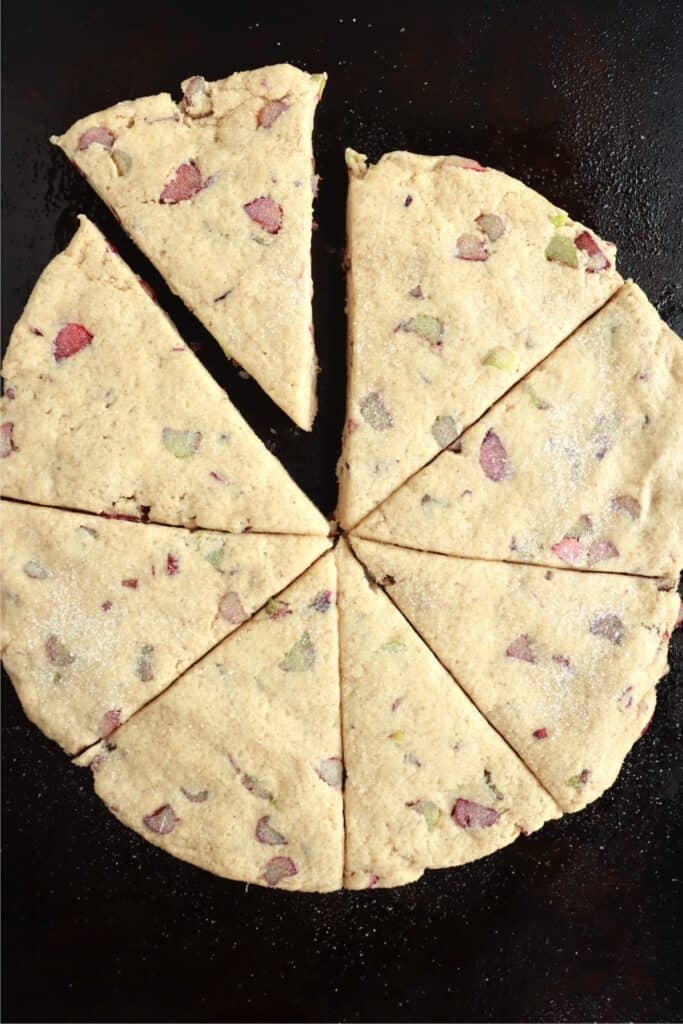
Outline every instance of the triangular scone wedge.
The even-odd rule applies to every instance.
[[[678,578],[683,558],[683,342],[663,323],[638,286],[630,282],[599,312],[462,436],[455,451],[446,451],[417,474],[356,528],[360,536],[448,554]]]
[[[345,529],[353,526],[449,443],[609,298],[622,282],[614,268],[615,250],[519,181],[460,157],[428,157],[399,152],[385,155],[376,166],[366,167],[365,158],[349,151],[348,243],[349,384],[344,442],[339,466],[340,494],[338,517]]]
[[[229,356],[234,357],[298,425],[310,431],[316,410],[316,367],[311,308],[311,261],[312,199],[317,179],[313,174],[312,134],[314,113],[327,76],[309,75],[287,64],[239,73],[213,84],[196,75],[183,83],[184,100],[177,105],[168,93],[125,102],[77,121],[63,136],[52,139],[80,170],[173,289],[216,338]]]
[[[336,550],[338,568],[343,737],[346,778],[344,795],[346,834],[345,886],[352,889],[395,886],[418,879],[425,869],[459,865],[487,855],[561,815],[558,807],[512,750],[490,726],[379,587],[370,585],[361,567],[342,540]]]
[[[496,730],[503,736],[565,811],[576,811],[600,796],[615,780],[628,751],[648,725],[654,706],[654,686],[667,670],[667,644],[680,605],[675,593],[659,592],[654,581],[619,575],[593,574],[461,559],[358,540],[352,542],[357,554]]]
[[[324,538],[249,534],[233,535],[108,520],[49,508],[2,502],[2,658],[28,716],[50,737],[72,754],[108,735],[309,566],[331,543]]]
[[[238,532],[249,528],[261,532],[327,534],[328,524],[245,422],[225,394],[184,343],[164,313],[140,285],[136,277],[86,217],[80,217],[80,226],[68,247],[47,266],[36,285],[10,339],[2,370],[6,385],[2,405],[2,494],[36,503],[146,518],[159,522]]]
[[[330,551],[260,613],[231,636],[106,741],[80,757],[79,763],[92,765],[96,791],[121,821],[175,856],[225,877],[294,890],[329,891],[341,888],[343,867],[342,763],[335,558]]]

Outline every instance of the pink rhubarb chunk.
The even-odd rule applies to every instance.
[[[609,539],[601,538],[592,542],[588,550],[587,559],[587,563],[590,567],[606,560],[619,557],[619,552],[615,545]]]
[[[12,435],[14,426],[14,422],[4,422],[0,428],[0,458],[4,459],[10,456],[12,452],[17,450],[16,446],[14,443]]]
[[[173,177],[164,187],[160,196],[159,202],[165,204],[175,204],[189,199],[201,191],[207,186],[208,182],[204,180],[197,166],[191,162],[186,162],[178,167]]]
[[[503,481],[509,474],[509,463],[506,449],[497,434],[492,430],[488,430],[481,443],[479,455],[479,463],[486,476],[491,480],[495,482]]]
[[[297,874],[298,870],[294,862],[288,857],[279,856],[271,859],[265,866],[263,873],[263,878],[269,886],[274,887],[285,878],[293,876]]]
[[[525,634],[520,636],[511,643],[506,650],[507,657],[525,661],[531,663],[536,663],[536,659],[529,636]]]
[[[108,129],[102,126],[98,126],[87,129],[79,138],[77,149],[80,151],[87,150],[92,144],[98,144],[108,150],[110,150],[113,144],[115,138],[112,132]]]
[[[588,231],[585,230],[578,235],[574,241],[576,248],[585,253],[588,257],[588,261],[587,272],[601,272],[610,267],[611,263],[605,254],[598,245],[594,238]]]
[[[551,546],[551,551],[557,558],[570,565],[576,565],[582,560],[584,553],[584,548],[582,544],[574,538],[563,538],[562,540]]]
[[[273,123],[288,109],[287,103],[282,99],[272,100],[265,103],[258,113],[257,120],[259,126],[265,128],[270,128]]]
[[[451,815],[452,819],[462,828],[483,828],[492,826],[499,820],[499,814],[495,809],[486,807],[463,798],[459,798],[454,805]]]
[[[121,725],[121,709],[110,709],[102,716],[99,734],[101,738],[105,738],[111,735]]]
[[[166,804],[158,808],[150,814],[143,817],[143,823],[150,831],[156,834],[163,835],[172,832],[180,820],[171,805]]]
[[[250,218],[258,224],[267,232],[271,234],[277,234],[281,228],[282,222],[282,208],[269,197],[262,196],[254,199],[242,207]]]
[[[457,239],[456,246],[456,253],[458,259],[470,261],[486,261],[489,256],[484,240],[478,236],[473,234],[463,234]]]
[[[76,323],[67,323],[58,333],[53,342],[53,356],[58,363],[77,354],[91,343],[93,336],[84,326]]]

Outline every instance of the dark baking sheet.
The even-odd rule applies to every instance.
[[[150,281],[186,339],[199,342],[201,356],[249,421],[326,513],[332,512],[344,390],[343,235],[345,180],[342,149],[347,143],[375,158],[390,148],[471,155],[520,177],[620,245],[621,270],[637,279],[675,330],[683,331],[681,260],[682,18],[677,2],[480,3],[311,4],[267,6],[152,3],[117,4],[13,3],[5,8],[4,275],[4,342],[44,264],[68,241],[81,210],[101,226],[135,270]],[[681,750],[683,631],[671,643],[671,668],[652,727],[635,749],[614,788],[595,805],[480,863],[452,871],[431,873],[414,885],[393,891],[309,896],[259,890],[213,878],[162,853],[119,825],[92,793],[90,780],[24,719],[8,680],[4,681],[4,1019],[8,1021],[401,1021],[680,1020]],[[47,138],[77,117],[125,98],[171,89],[190,73],[220,78],[233,70],[286,60],[331,76],[319,113],[316,146],[322,182],[314,244],[321,411],[312,437],[297,432],[251,380],[245,382],[122,233],[112,217]]]

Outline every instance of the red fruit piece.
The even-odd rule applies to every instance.
[[[479,463],[486,476],[494,482],[500,482],[510,475],[510,468],[506,449],[498,436],[493,430],[489,429],[481,443],[479,455]]]
[[[107,612],[111,609],[112,605],[112,601],[108,600],[103,603],[102,602],[101,609],[102,611]]]
[[[98,144],[108,150],[112,147],[115,137],[110,130],[102,126],[88,128],[79,138],[77,148],[80,151],[86,150],[93,144]]]
[[[641,510],[641,505],[637,499],[629,495],[620,495],[614,497],[611,501],[610,506],[613,511],[622,512],[628,515],[630,519],[635,521],[639,518]]]
[[[332,592],[329,590],[322,590],[316,597],[309,607],[313,608],[316,612],[324,613],[328,611],[331,605],[332,597]]]
[[[257,114],[257,121],[259,126],[265,128],[270,128],[273,123],[288,109],[288,105],[283,99],[267,101]]]
[[[592,566],[608,559],[619,557],[619,552],[615,545],[608,539],[602,538],[593,541],[588,549],[587,560],[587,565]]]
[[[138,584],[138,580],[134,578],[128,578],[130,579],[125,579],[121,581],[122,586],[131,589],[137,589]]]
[[[166,563],[166,571],[167,575],[171,576],[176,574],[179,569],[179,559],[171,553],[168,553]]]
[[[154,676],[152,658],[154,651],[154,646],[149,644],[144,644],[141,648],[138,656],[136,660],[135,669],[136,676],[143,682],[147,682],[153,680]]]
[[[82,325],[75,323],[67,323],[58,333],[53,342],[53,356],[58,363],[76,354],[91,344],[93,334]]]
[[[525,634],[520,636],[511,643],[506,650],[506,656],[531,663],[536,663],[537,659],[533,651],[529,635]]]
[[[208,799],[209,793],[208,789],[195,792],[190,791],[183,787],[181,787],[181,791],[188,801],[195,803],[203,803]]]
[[[4,422],[0,428],[0,458],[6,458],[10,456],[12,452],[18,450],[14,443],[12,435],[14,426],[14,422]]]
[[[341,790],[343,785],[344,770],[341,758],[337,757],[331,757],[319,762],[315,767],[315,771],[319,778],[331,787],[335,789]]]
[[[267,845],[287,845],[287,839],[268,824],[270,816],[267,815],[260,818],[257,822],[255,829],[255,837],[258,842]]]
[[[374,873],[372,873],[370,877],[369,882],[367,889],[373,889],[377,884],[380,880],[380,876]]]
[[[99,734],[101,738],[105,738],[111,735],[121,724],[121,709],[110,709],[103,715],[101,720]]]
[[[76,658],[60,640],[56,635],[52,634],[47,639],[45,645],[45,652],[50,663],[60,668],[66,668],[75,662]]]
[[[535,739],[540,740],[547,738],[548,733],[546,728],[542,727],[534,731],[533,735]]]
[[[570,659],[566,656],[559,654],[553,654],[551,660],[555,663],[560,665],[564,668],[569,669],[571,668],[571,663]]]
[[[161,806],[149,815],[143,816],[143,823],[150,831],[156,834],[163,835],[170,833],[175,829],[180,820],[171,805],[167,804]]]
[[[588,261],[587,272],[599,272],[603,271],[611,266],[610,261],[605,254],[600,248],[593,237],[588,231],[585,230],[578,235],[574,241],[576,248],[586,253],[588,257]]]
[[[269,887],[274,887],[285,878],[295,876],[299,871],[291,858],[279,856],[271,859],[265,866],[263,872],[263,877]]]
[[[238,625],[246,620],[247,614],[243,606],[239,596],[236,591],[229,591],[221,597],[219,604],[219,614],[227,621],[234,625]]]
[[[189,199],[204,189],[209,182],[204,180],[198,167],[192,161],[179,165],[172,179],[165,185],[158,201],[163,204],[175,204]]]
[[[500,815],[495,809],[489,808],[463,798],[458,798],[451,812],[452,819],[462,828],[483,828],[493,826],[498,820]]]
[[[489,254],[483,239],[476,235],[472,234],[463,234],[456,240],[456,254],[458,259],[470,261],[485,261],[489,258]]]
[[[183,90],[183,94],[184,100],[183,105],[186,113],[192,117],[202,117],[212,113],[212,106],[210,94],[206,81],[202,76],[192,76],[186,83]]]
[[[461,167],[465,169],[481,172],[486,171],[486,168],[481,165],[478,161],[472,158],[463,157],[454,155],[447,158],[448,164]]]
[[[251,219],[257,223],[267,232],[271,234],[277,234],[281,228],[283,215],[281,206],[268,197],[262,196],[254,199],[243,206],[244,210]]]
[[[558,558],[567,564],[572,565],[578,564],[582,560],[584,553],[584,547],[576,538],[563,538],[562,540],[551,546],[551,551]]]
[[[625,634],[625,627],[621,619],[615,614],[610,613],[602,615],[596,616],[591,620],[589,629],[591,634],[602,637],[617,646],[620,644]]]

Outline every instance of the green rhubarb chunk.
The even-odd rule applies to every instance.
[[[554,227],[558,228],[558,229],[565,225],[568,219],[568,214],[564,211],[559,210],[554,213],[549,215],[549,218]]]
[[[126,176],[129,172],[132,166],[132,158],[125,150],[116,149],[111,153],[111,157],[117,169],[119,176]]]
[[[306,671],[312,668],[315,662],[316,652],[308,632],[305,632],[296,642],[287,653],[281,662],[279,667],[286,672],[299,672]]]
[[[544,411],[551,408],[551,404],[545,399],[540,396],[531,383],[525,382],[523,385],[523,389],[529,398],[532,404],[539,410]]]
[[[432,425],[431,430],[432,435],[440,448],[445,448],[455,440],[458,435],[458,429],[456,421],[452,416],[446,415],[442,415],[437,417]]]
[[[400,639],[392,638],[381,645],[379,649],[382,652],[392,654],[402,653],[406,650],[406,646]]]
[[[224,545],[221,544],[204,553],[203,557],[216,571],[222,572],[221,567],[224,554]]]
[[[504,347],[496,347],[491,349],[483,361],[484,365],[508,372],[517,372],[519,365],[519,355],[514,351]]]
[[[410,809],[421,815],[424,819],[430,832],[438,825],[441,815],[440,810],[434,802],[422,800],[419,800],[408,805]]]
[[[440,344],[443,332],[443,323],[437,318],[433,316],[425,314],[420,314],[406,321],[404,329],[407,332],[416,334],[433,344]]]
[[[177,458],[185,458],[194,454],[198,451],[202,436],[200,431],[180,430],[176,430],[171,428],[165,427],[162,432],[162,440],[165,447],[169,452]]]
[[[573,268],[578,268],[578,254],[572,239],[565,235],[555,234],[551,239],[546,248],[545,253],[546,258],[550,261],[559,262]]]

